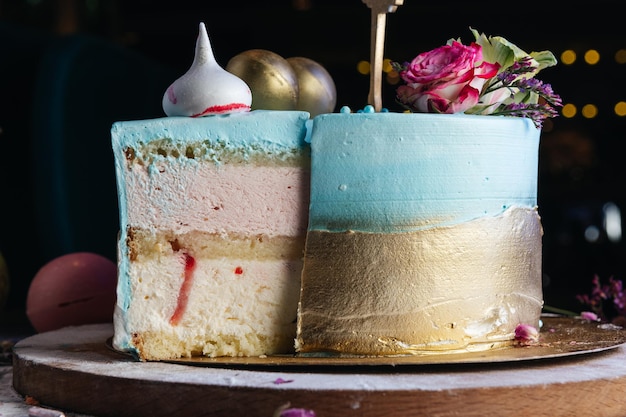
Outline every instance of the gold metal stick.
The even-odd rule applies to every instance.
[[[386,14],[396,12],[397,6],[402,5],[404,0],[362,0],[371,10],[371,24],[370,71],[370,89],[368,97],[368,104],[372,105],[377,112],[381,111],[382,107],[382,96],[381,91],[385,36]]]

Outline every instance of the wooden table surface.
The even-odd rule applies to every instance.
[[[483,416],[585,417],[626,416],[626,347],[623,343],[611,349],[557,358],[493,363],[357,366],[236,366],[225,364],[194,366],[160,362],[137,362],[128,356],[112,350],[106,343],[113,334],[112,324],[72,327],[33,336],[18,342],[14,349],[13,386],[18,393],[35,399],[44,405],[68,411],[106,417],[179,416],[272,416],[277,409],[286,405],[313,410],[317,417]]]

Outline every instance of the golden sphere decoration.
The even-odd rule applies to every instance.
[[[320,114],[331,113],[334,111],[337,98],[336,87],[332,78],[328,72],[322,65],[311,59],[303,57],[293,57],[286,60],[292,67],[296,73],[299,85],[299,92],[297,109],[307,111],[314,117]]]
[[[286,59],[271,51],[260,49],[253,49],[241,53],[233,57],[226,66],[226,70],[237,76],[247,83],[252,93],[252,99],[251,110],[263,109],[268,110],[295,110],[308,111],[312,118],[319,114],[330,113],[334,111],[337,98],[336,87],[332,78],[326,69],[314,60],[302,57],[294,57]]]
[[[251,110],[261,109],[282,110],[295,110],[298,98],[298,82],[295,72],[289,63],[281,56],[271,51],[260,49],[253,49],[241,53],[233,57],[226,66],[226,70],[237,76],[247,83],[252,93],[252,99]]]

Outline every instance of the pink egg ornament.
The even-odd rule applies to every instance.
[[[112,322],[116,299],[117,267],[115,263],[107,258],[94,253],[83,252],[64,255],[54,259],[43,266],[34,277],[27,294],[26,313],[34,329],[38,332],[45,332],[69,326]]]

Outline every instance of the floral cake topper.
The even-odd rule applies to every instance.
[[[541,127],[544,119],[558,116],[556,108],[562,106],[561,97],[552,91],[552,86],[534,78],[537,73],[544,68],[556,65],[557,61],[554,55],[549,51],[527,53],[502,37],[488,37],[470,28],[476,40],[468,46],[464,45],[460,39],[450,39],[446,45],[420,54],[410,62],[391,64],[406,84],[399,87],[396,92],[397,101],[410,111],[426,113],[460,113],[484,115],[504,115],[531,118],[537,127]]]

